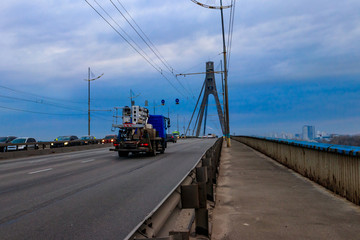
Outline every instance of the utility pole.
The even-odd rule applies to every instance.
[[[184,129],[183,133],[185,136],[185,133],[186,129],[185,131],[186,120],[184,116],[184,120],[183,131]]]
[[[170,111],[168,106],[168,119],[170,119]],[[170,128],[168,128],[168,134],[170,134]]]
[[[131,107],[134,106],[135,102],[134,100],[133,102],[133,99],[140,96],[142,94],[138,94],[136,97],[133,91],[131,90],[133,89],[130,89],[130,93]]]
[[[225,35],[224,26],[223,11],[222,0],[220,0],[220,5],[221,17],[222,27],[223,47],[224,67],[224,75],[225,95],[225,136],[227,144],[227,147],[231,147],[230,137],[229,120],[229,113],[228,94],[228,85],[227,76],[228,78],[227,65],[226,49],[225,40]]]
[[[177,114],[177,130],[179,133],[179,114]]]
[[[222,0],[220,0],[220,6],[212,6],[198,2],[197,0],[190,0],[193,2],[205,8],[212,9],[220,9],[221,13],[222,36],[223,40],[223,48],[224,68],[224,78],[225,96],[224,107],[225,105],[224,112],[224,117],[223,119],[225,120],[224,127],[225,136],[227,144],[227,147],[231,147],[230,137],[229,120],[229,114],[228,93],[228,81],[227,76],[228,78],[227,65],[226,49],[225,40],[224,20],[223,13],[223,9],[230,8],[232,7],[232,5],[224,6],[223,7]]]
[[[91,120],[90,111],[91,113],[90,106],[90,82],[98,79],[104,75],[104,73],[95,78],[91,79],[90,80],[90,75],[91,71],[90,70],[90,66],[88,69],[88,79],[85,79],[85,81],[88,81],[88,135],[90,135],[90,118]]]

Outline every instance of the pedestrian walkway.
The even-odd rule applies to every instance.
[[[236,141],[232,141],[232,148],[223,147],[221,159],[220,172],[216,194],[216,204],[213,214],[212,240],[269,240],[292,239],[297,240],[301,239],[328,240],[349,239],[360,240],[360,207],[338,196],[281,165],[275,161]]]

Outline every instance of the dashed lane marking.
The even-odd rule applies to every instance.
[[[85,163],[91,162],[96,160],[94,159],[90,159],[88,160],[84,160],[80,162]]]
[[[30,172],[27,174],[35,174],[47,171],[50,171],[54,168],[48,168],[46,169],[39,170],[37,171]]]

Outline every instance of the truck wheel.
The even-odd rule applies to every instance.
[[[127,157],[128,156],[128,152],[124,152],[118,151],[118,156],[121,157]]]
[[[151,156],[156,156],[156,145],[155,141],[153,142],[151,142],[152,150],[149,154]]]
[[[160,152],[162,155],[165,151],[166,146],[167,148],[166,144],[167,145],[165,141],[162,141],[161,144],[161,148]]]
[[[152,156],[156,156],[157,152],[156,154],[156,148],[154,148],[153,147],[152,152],[150,152],[151,157]]]

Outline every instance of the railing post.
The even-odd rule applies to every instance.
[[[207,199],[211,201],[214,201],[213,181],[214,176],[213,175],[213,169],[212,162],[210,158],[205,158],[202,163],[204,167],[207,167],[207,172],[208,180],[206,186],[207,184]]]

